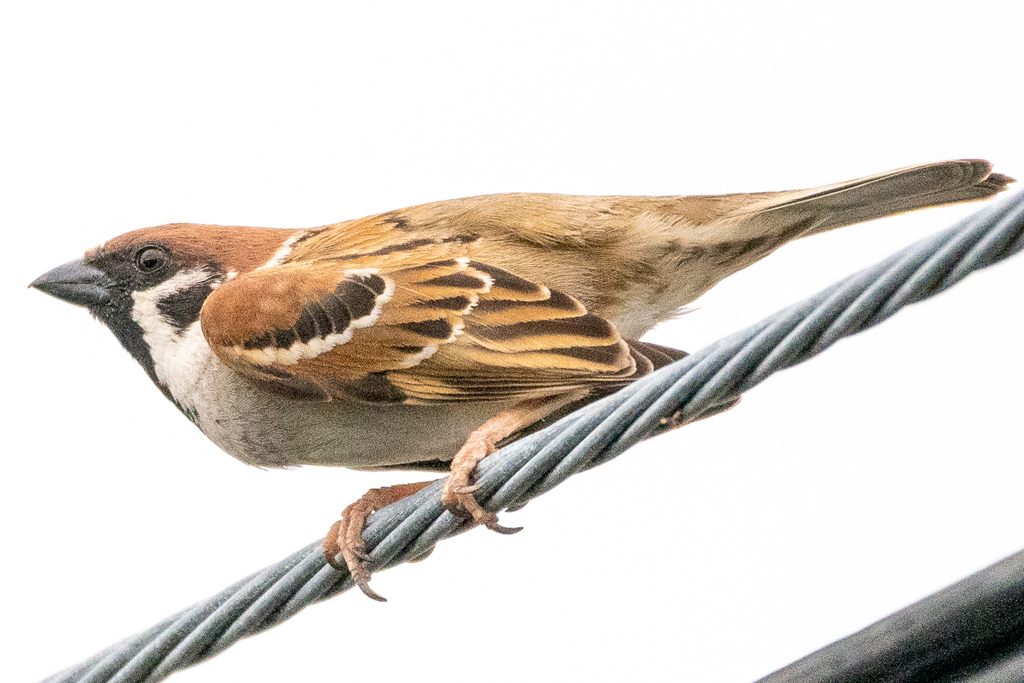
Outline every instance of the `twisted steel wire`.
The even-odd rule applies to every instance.
[[[645,438],[712,413],[773,373],[809,359],[839,340],[880,323],[904,307],[944,291],[978,269],[988,267],[1024,249],[1024,192],[989,206],[947,229],[915,244],[746,329],[729,336],[494,453],[477,467],[477,499],[490,510],[517,509],[575,474],[607,462]],[[50,678],[45,683],[154,682],[222,652],[240,639],[275,626],[309,606],[353,587],[349,575],[325,564],[319,540],[206,599]],[[364,537],[371,560],[378,571],[425,555],[438,541],[469,529],[471,524],[446,512],[440,504],[441,480],[371,516]]]

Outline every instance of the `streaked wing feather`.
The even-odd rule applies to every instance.
[[[378,257],[384,246],[367,255],[287,263],[258,270],[224,284],[208,298],[201,315],[203,331],[216,354],[230,367],[272,389],[321,397],[346,396],[368,401],[421,403],[461,401],[505,401],[555,394],[588,386],[619,386],[652,369],[652,363],[639,350],[629,347],[609,321],[594,315],[572,297],[465,255],[465,241],[453,241],[444,252],[435,241],[424,240]]]

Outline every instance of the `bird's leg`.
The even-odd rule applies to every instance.
[[[515,533],[521,529],[503,527],[497,523],[497,515],[482,508],[472,495],[477,487],[471,485],[470,478],[478,462],[494,451],[497,442],[545,417],[555,411],[586,396],[589,390],[527,400],[487,421],[470,435],[465,444],[455,456],[442,493],[442,503],[455,514],[471,516],[476,522],[501,533]],[[341,519],[333,524],[324,540],[323,549],[327,563],[339,570],[347,567],[354,582],[368,597],[382,602],[387,600],[367,586],[372,574],[365,564],[367,557],[362,536],[366,520],[371,513],[417,492],[432,482],[428,481],[373,489],[344,509]],[[339,552],[344,560],[344,567],[335,559]],[[416,559],[425,559],[426,555]]]
[[[471,476],[477,464],[495,450],[495,444],[519,430],[540,420],[555,411],[586,396],[588,391],[579,392],[527,400],[491,418],[469,436],[465,444],[454,457],[451,464],[451,472],[443,486],[441,502],[453,514],[472,517],[475,522],[499,533],[510,534],[520,531],[521,527],[510,528],[499,525],[497,514],[483,509],[472,494],[478,488],[471,484]]]
[[[417,492],[432,482],[429,481],[371,489],[359,499],[345,508],[341,519],[333,524],[324,539],[323,548],[326,560],[333,568],[342,569],[347,567],[354,582],[364,594],[371,598],[383,602],[387,600],[367,586],[372,574],[363,561],[368,560],[362,536],[366,519],[371,513]],[[341,552],[345,565],[339,564],[335,558]]]

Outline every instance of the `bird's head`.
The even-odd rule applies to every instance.
[[[197,325],[202,307],[210,293],[225,281],[281,258],[288,252],[288,239],[298,231],[263,228],[185,224],[170,224],[125,233],[87,252],[84,257],[54,268],[29,285],[64,301],[85,307],[112,330],[126,350],[138,361],[158,385],[163,386],[152,358],[156,345],[175,343]]]

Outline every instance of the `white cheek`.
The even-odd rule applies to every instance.
[[[196,385],[212,358],[212,352],[205,339],[198,320],[182,331],[168,321],[160,312],[157,302],[169,295],[208,280],[211,274],[201,268],[181,273],[151,289],[133,293],[133,317],[143,330],[143,338],[149,349],[158,381],[167,387],[175,399],[185,408],[194,408],[196,402],[194,394]]]
[[[206,341],[201,329],[200,322],[196,321],[186,329],[185,333],[179,337],[175,344],[160,354],[162,363],[154,353],[155,366],[158,378],[166,384],[173,395],[186,407],[194,407],[196,402],[191,392],[212,359],[212,351]]]

